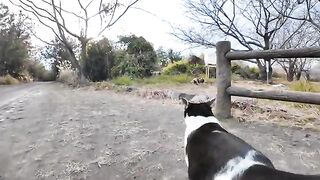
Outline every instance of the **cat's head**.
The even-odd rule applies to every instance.
[[[185,98],[181,98],[182,102],[185,106],[184,115],[184,117],[189,116],[201,116],[205,117],[214,116],[213,112],[212,111],[212,106],[215,101],[215,98],[211,99],[208,99],[199,101],[194,98],[192,100],[188,100]]]

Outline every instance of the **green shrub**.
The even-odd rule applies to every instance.
[[[311,92],[320,92],[320,85],[318,85],[318,84],[307,81],[296,81],[298,82],[294,82],[289,85],[289,89],[294,91]]]
[[[116,85],[132,85],[133,83],[133,79],[131,77],[127,76],[120,76],[122,77],[118,77],[112,80],[112,82]]]
[[[256,67],[250,67],[249,70],[250,73],[254,74],[258,74],[259,72],[258,68]]]
[[[239,65],[235,64],[237,65],[232,66],[231,71],[232,69],[232,73],[240,75],[240,77],[244,78],[245,79],[258,79],[259,75],[259,70],[255,67],[251,67],[247,66],[243,67]]]
[[[102,81],[111,78],[111,69],[114,63],[114,57],[115,57],[113,48],[108,39],[104,38],[98,41],[96,41],[90,42],[87,51],[87,57],[84,63],[84,72],[88,78],[92,81],[96,82],[97,81]]]
[[[197,76],[201,74],[205,74],[206,71],[205,66],[205,65],[190,65],[190,71],[189,73],[193,75],[196,75]],[[216,71],[212,71],[212,70],[211,68],[211,72],[214,72]]]
[[[152,75],[152,71],[158,70],[158,65],[157,56],[152,44],[142,37],[138,37],[134,35],[129,36],[121,36],[118,43],[125,48],[115,52],[114,65],[111,70],[112,74],[112,77],[129,76],[135,78],[140,78],[149,77]]]
[[[243,68],[238,64],[233,64],[231,67],[231,69],[232,73],[236,73]]]
[[[0,76],[0,85],[6,85],[19,84],[19,81],[11,76],[12,75],[8,75],[4,76]]]
[[[196,75],[204,74],[205,72],[205,66],[203,65],[196,65],[190,64],[186,61],[176,61],[178,62],[171,63],[166,67],[162,70],[164,75],[177,75],[181,74]]]
[[[56,80],[56,76],[54,72],[51,70],[49,70],[45,69],[45,66],[39,62],[35,61],[30,61],[27,68],[27,72],[23,74],[21,74],[25,77],[32,76],[33,80],[38,81],[52,81]]]
[[[258,79],[259,77],[259,69],[256,67],[250,67],[249,70],[249,78],[252,79]]]
[[[185,74],[181,74],[179,75],[165,75],[155,76],[147,78],[142,78],[140,79],[136,78],[132,78],[128,76],[123,76],[113,79],[112,82],[113,83],[116,85],[130,85],[137,84],[144,85],[153,84],[151,85],[157,84],[161,84],[165,85],[170,84],[175,84],[173,85],[189,83],[192,81],[193,77],[189,75]]]
[[[163,68],[163,74],[166,75],[175,75],[187,73],[188,69],[188,62],[184,61],[177,61],[179,62],[170,63],[167,67]]]
[[[140,79],[136,79],[135,81],[140,84],[179,84],[190,83],[193,78],[190,76],[186,74],[180,74],[178,75],[164,75],[156,76],[148,78]]]

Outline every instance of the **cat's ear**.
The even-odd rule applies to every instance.
[[[189,103],[187,99],[185,98],[181,98],[182,103],[184,104],[186,108],[188,107]]]
[[[216,99],[217,98],[213,98],[206,103],[211,107],[213,106]]]

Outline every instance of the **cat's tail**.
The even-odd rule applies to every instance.
[[[240,179],[241,180],[320,180],[320,175],[305,175],[295,174],[278,170],[266,166],[260,165],[256,165],[252,166],[243,173]]]

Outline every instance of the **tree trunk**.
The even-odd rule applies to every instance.
[[[294,74],[292,73],[287,73],[287,81],[292,82],[294,79]]]
[[[88,81],[83,71],[83,69],[81,65],[77,59],[74,53],[73,49],[71,45],[65,42],[65,47],[67,51],[67,52],[69,55],[72,66],[74,68],[78,71],[78,78],[80,85],[87,84],[88,82]]]
[[[271,82],[272,84],[272,76],[273,70],[270,62],[269,64],[268,62],[269,66],[269,73],[267,73],[266,64],[267,66],[266,62],[264,65],[259,61],[261,60],[257,60],[257,64],[259,69],[259,79],[263,81],[264,82],[268,81],[267,80],[267,76],[270,84]],[[264,60],[265,62],[267,61],[265,60]]]
[[[263,81],[263,82],[267,82],[267,76],[268,78],[269,83],[272,83],[272,74],[273,70],[270,66],[269,69],[269,73],[267,73],[266,68],[264,65],[262,69],[258,69],[260,70],[259,73],[259,79]]]
[[[296,80],[298,80],[298,82],[301,78],[302,72],[300,71],[296,73]]]
[[[110,57],[108,56],[105,57],[106,67],[106,72],[107,70],[106,75],[107,77],[105,78],[110,79],[111,79],[111,68]]]
[[[86,66],[87,52],[87,45],[88,41],[85,39],[81,39],[80,42],[81,42],[81,46],[80,61],[80,66],[81,70],[83,73],[84,77],[88,78],[86,77],[88,77],[88,73],[84,70],[86,70]]]
[[[309,81],[311,80],[310,73],[307,71],[305,72],[306,76],[306,80]]]
[[[290,83],[291,82],[294,80],[295,71],[294,70],[294,64],[292,63],[293,64],[289,64],[288,71],[286,72],[287,74],[287,79]]]

